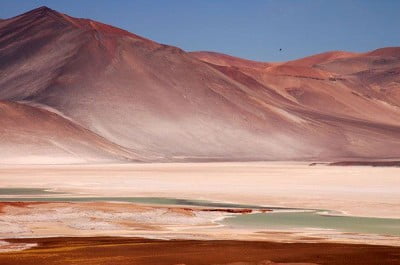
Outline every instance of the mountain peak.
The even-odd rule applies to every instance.
[[[36,19],[41,17],[45,17],[62,18],[66,16],[61,13],[46,6],[42,6],[26,12],[13,18],[9,18],[12,19],[21,19],[19,18],[28,19]]]
[[[46,6],[42,6],[29,11],[15,17],[8,19],[14,21],[18,23],[22,23],[26,25],[30,25],[34,22],[40,25],[42,18],[47,22],[49,18],[52,21],[56,21],[62,24],[72,26],[84,30],[94,30],[105,34],[109,34],[134,37],[134,38],[144,40],[148,42],[152,42],[152,41],[122,29],[105,24],[89,19],[72,17],[70,16],[52,9]]]
[[[35,9],[34,9],[31,11],[38,10],[53,11],[52,9],[46,6],[42,6],[40,7],[39,7]]]
[[[42,6],[40,7],[39,7],[25,13],[26,14],[61,14],[55,10],[52,9],[46,6]]]

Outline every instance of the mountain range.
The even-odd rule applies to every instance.
[[[0,20],[0,164],[28,164],[145,162],[288,160],[387,159],[400,157],[400,47],[389,47],[362,53],[332,51],[286,62],[257,62],[213,52],[187,52],[179,48],[158,43],[118,28],[88,19],[74,18],[46,7],[41,7],[12,18]]]

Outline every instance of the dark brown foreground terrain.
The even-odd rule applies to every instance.
[[[152,265],[164,265],[183,264],[190,265],[221,264],[249,265],[274,264],[336,264],[340,265],[363,264],[377,264],[381,265],[400,264],[400,247],[364,245],[332,244],[294,243],[251,242],[237,241],[208,241],[178,240],[168,241],[133,238],[103,237],[81,238],[63,238],[19,239],[10,239],[9,242],[18,242],[39,243],[38,247],[18,252],[0,253],[0,264],[4,265],[55,264],[83,264],[87,265],[98,264],[129,264]]]

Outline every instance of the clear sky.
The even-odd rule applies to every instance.
[[[400,0],[223,0],[0,0],[0,18],[8,18],[43,5],[72,16],[89,18],[119,27],[159,42],[176,46],[189,51],[198,50],[216,51],[259,61],[284,61],[330,50],[365,51],[388,46],[400,46]]]

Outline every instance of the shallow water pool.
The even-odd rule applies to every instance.
[[[309,212],[282,212],[260,213],[235,216],[224,219],[223,224],[238,227],[253,228],[273,230],[292,230],[308,228],[313,229],[329,229],[342,232],[385,235],[400,236],[400,219],[380,218],[359,217],[351,216],[343,216],[323,215],[316,211],[311,211]]]

